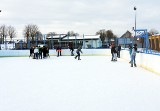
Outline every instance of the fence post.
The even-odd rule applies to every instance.
[[[46,35],[44,33],[43,37],[44,47],[46,44]]]
[[[85,45],[84,34],[83,35],[83,47],[85,50]]]

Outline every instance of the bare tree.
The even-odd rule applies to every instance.
[[[100,37],[103,45],[104,43],[105,45],[105,38],[107,42],[107,38],[109,43],[111,40],[111,39],[118,37],[115,35],[114,34],[112,31],[113,30],[107,30],[107,31],[105,29],[99,30],[96,34],[96,35],[100,35]]]
[[[3,44],[4,44],[4,42],[7,36],[7,26],[6,25],[2,25],[1,27],[0,25],[0,43]]]
[[[36,39],[36,35],[41,32],[39,30],[39,29],[37,25],[29,24],[30,25],[26,25],[23,32],[24,37],[26,37],[28,43],[28,39],[29,40],[33,43]]]
[[[111,41],[111,39],[114,39],[114,41],[116,37],[117,39],[117,37],[113,32],[112,30],[107,30],[106,32],[108,40]]]
[[[28,39],[29,41],[31,36],[30,31],[30,26],[28,25],[24,27],[26,28],[23,30],[23,34],[27,41],[28,43]]]
[[[113,30],[107,30],[106,33],[108,39],[110,40],[115,37],[112,31]]]
[[[80,34],[73,32],[75,31],[68,31],[67,34],[69,36],[78,36]]]
[[[30,32],[31,30],[31,35],[32,41],[36,40],[36,37],[39,32],[40,32],[37,25],[31,25],[31,29]]]
[[[47,35],[47,37],[54,36],[56,35],[56,32],[49,32]]]
[[[153,28],[149,31],[149,35],[152,35],[159,34],[158,30],[157,30]]]
[[[102,45],[104,43],[106,36],[107,38],[106,31],[105,29],[101,29],[103,30],[98,30],[100,31],[96,32],[96,35],[100,35],[100,38],[102,42]]]
[[[16,31],[14,27],[10,26],[9,25],[8,30],[7,32],[10,39],[10,43],[15,36],[16,38]]]

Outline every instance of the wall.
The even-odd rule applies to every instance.
[[[160,63],[160,56],[156,55],[147,54],[143,53],[137,53],[136,60],[137,65],[142,67],[148,70],[160,75],[160,67],[159,69]],[[83,53],[82,55],[87,56],[110,56],[111,54],[111,53],[110,49],[82,49]],[[13,56],[29,56],[30,51],[28,50],[0,50],[0,57]],[[128,62],[130,61],[130,57],[129,52],[128,50],[122,50],[121,53],[121,58],[126,60]],[[64,56],[70,55],[70,51],[69,49],[66,49],[62,50],[62,55],[66,55]],[[50,50],[50,55],[56,56],[54,55],[56,55],[56,51],[54,50]]]
[[[137,65],[146,69],[159,75],[160,75],[160,67],[159,69],[160,63],[160,56],[156,55],[141,53],[137,53],[136,57],[136,61]],[[129,62],[130,60],[130,58],[129,51],[125,50],[122,50],[121,53],[121,57]]]
[[[13,56],[29,56],[30,52],[29,50],[0,50],[0,57]],[[106,49],[82,49],[83,53],[82,55],[111,55],[110,52],[110,50]],[[62,49],[62,55],[63,55],[67,56],[71,54],[70,49]],[[49,50],[50,55],[56,55],[56,50]]]

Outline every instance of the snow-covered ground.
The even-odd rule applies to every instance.
[[[52,56],[51,58],[40,60],[29,59],[28,57],[20,57],[4,58],[0,58],[0,111],[160,111],[160,76],[143,69],[139,67],[135,67],[131,68],[129,62],[122,59],[120,59],[116,62],[111,62],[111,56],[82,56],[80,61],[74,59],[74,57],[69,56],[55,57]]]

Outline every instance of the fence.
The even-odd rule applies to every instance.
[[[63,50],[64,49],[68,49],[68,46],[72,46],[75,50],[78,46],[82,46],[84,50],[85,49],[100,49],[105,48],[105,49],[109,48],[109,46],[113,41],[116,45],[120,44],[122,46],[122,50],[124,47],[124,49],[128,48],[129,43],[130,45],[134,45],[132,44],[136,43],[138,44],[139,52],[144,53],[158,55],[160,55],[160,36],[150,37],[149,38],[149,43],[147,44],[144,42],[137,40],[137,38],[116,38],[112,41],[105,42],[103,45],[99,37],[94,38],[94,36],[91,38],[79,38],[75,36],[75,37],[70,38],[68,37],[64,39],[46,39],[40,40],[36,39],[36,41],[32,41],[28,40],[27,43],[22,41],[18,42],[20,43],[15,43],[9,44],[5,42],[5,44],[1,44],[0,47],[1,50],[26,50],[32,48],[30,47],[35,47],[37,45],[44,46],[44,45],[50,49],[56,49],[57,46],[61,46]]]

